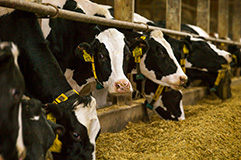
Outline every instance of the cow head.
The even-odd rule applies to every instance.
[[[231,54],[230,53],[223,50],[218,49],[216,46],[200,38],[192,38],[189,40],[188,41],[192,48],[192,50],[189,54],[187,58],[187,62],[188,62],[186,67],[195,67],[201,69],[205,69],[210,72],[217,72],[218,69],[221,69],[223,64],[227,64],[231,62],[232,58]]]
[[[124,35],[115,29],[106,29],[98,34],[95,39],[91,44],[81,43],[77,48],[75,53],[81,60],[85,60],[87,62],[91,62],[90,65],[92,65],[92,70],[96,70],[95,71],[94,76],[98,83],[99,83],[105,88],[107,88],[109,93],[115,93],[132,92],[132,87],[129,81],[126,77],[123,70],[124,63],[124,58],[126,54],[130,54],[128,49],[125,43]],[[96,68],[93,69],[93,63]],[[89,60],[86,58],[89,57]]]
[[[182,94],[181,90],[174,90],[168,87],[165,87],[162,92],[160,96],[153,104],[153,109],[152,109],[157,115],[166,120],[174,120],[176,121],[185,119],[183,106],[182,101]],[[145,88],[146,99],[146,103],[148,103],[150,104],[155,93],[158,87],[158,84],[155,83],[150,80],[147,79],[144,86]]]
[[[95,159],[95,141],[97,138],[100,131],[100,124],[97,116],[96,107],[96,102],[94,98],[89,96],[81,96],[75,95],[66,101],[59,104],[59,108],[58,112],[61,111],[60,117],[56,117],[56,122],[64,126],[65,128],[65,133],[58,138],[62,143],[62,147],[59,153],[53,153],[54,158],[61,160],[85,159],[89,160],[91,159]],[[69,108],[70,104],[73,107]]]
[[[64,130],[64,128],[60,125],[51,123],[50,121],[47,121],[46,117],[46,113],[44,112],[42,108],[42,104],[39,100],[35,99],[23,99],[22,102],[23,109],[22,113],[23,121],[23,129],[24,143],[26,147],[27,151],[25,160],[29,160],[36,159],[40,160],[44,160],[47,151],[53,143],[55,138],[55,134],[56,132],[59,134],[63,134]],[[54,105],[58,106],[56,104],[52,104],[50,105]]]
[[[164,85],[165,86],[169,86],[174,89],[179,89],[185,84],[187,80],[187,76],[185,74],[182,70],[174,55],[173,51],[169,43],[164,39],[163,34],[160,30],[157,30],[153,31],[147,36],[146,41],[147,41],[149,45],[149,49],[146,53],[141,56],[140,63],[140,69],[142,74],[147,78],[158,84]],[[133,48],[135,47],[131,47],[129,48]]]
[[[22,108],[20,100],[24,91],[24,80],[22,75],[18,67],[17,60],[18,54],[18,50],[16,46],[12,43],[8,42],[0,42],[0,83],[1,81],[0,90],[0,111],[1,115],[0,120],[0,127],[1,131],[0,138],[0,157],[3,157],[5,159],[18,159],[18,156],[21,160],[25,154],[25,148],[23,143],[22,130],[22,120],[21,116]]]

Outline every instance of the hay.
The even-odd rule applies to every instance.
[[[186,120],[178,122],[172,121],[166,121],[162,120],[156,116],[151,117],[151,120],[147,123],[142,122],[136,123],[129,123],[125,129],[118,133],[102,133],[97,141],[97,151],[96,155],[98,160],[151,160],[172,159],[172,160],[181,159],[235,159],[233,160],[241,159],[241,85],[239,86],[232,87],[232,92],[233,96],[229,99],[223,101],[219,99],[215,99],[208,97],[200,102],[196,105],[184,106]]]

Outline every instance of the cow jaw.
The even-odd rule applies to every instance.
[[[101,33],[96,37],[100,42],[104,44],[109,54],[111,66],[111,72],[110,76],[107,81],[103,82],[105,88],[107,88],[109,93],[113,94],[114,93],[132,92],[133,90],[131,85],[129,81],[125,75],[124,74],[123,69],[124,49],[125,43],[124,39],[124,35],[122,33],[115,29],[107,29]]]
[[[91,96],[91,101],[86,107],[84,103],[77,105],[74,109],[75,114],[79,122],[87,128],[88,134],[90,141],[94,146],[95,149],[95,141],[99,131],[100,131],[100,123],[97,116],[96,107],[96,100],[92,97]]]

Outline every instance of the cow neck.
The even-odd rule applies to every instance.
[[[140,66],[140,58],[143,54],[142,51],[142,47],[141,49],[138,45],[132,52],[133,54],[134,60],[136,64],[137,73],[136,76],[136,80],[141,80],[141,93],[143,97],[145,97],[146,100],[147,98],[146,99],[145,87],[146,79],[144,75],[141,73]],[[146,104],[146,107],[152,110],[154,109],[153,105],[159,98],[162,93],[166,91],[163,89],[167,88],[167,87],[160,85],[158,85],[158,86],[153,97],[152,98],[151,102]],[[139,37],[144,40],[147,38],[144,36]],[[154,83],[153,81],[152,83]]]
[[[91,71],[91,67],[89,67],[89,64],[79,60],[79,59],[74,53],[75,50],[78,45],[83,42],[91,43],[95,37],[95,33],[91,28],[95,28],[95,25],[91,24],[73,21],[58,18],[56,19],[51,19],[51,23],[50,23],[52,26],[51,31],[47,38],[50,44],[50,48],[61,67],[63,72],[64,71],[68,68],[69,69],[74,70],[74,75],[73,79],[75,79],[78,84],[78,85],[82,85],[86,82],[85,81],[81,81],[76,77],[82,77],[80,78],[84,80],[90,78]],[[84,69],[84,74],[82,74]],[[62,26],[63,27],[58,27],[58,26]],[[55,49],[58,48],[57,50]]]
[[[56,60],[50,51],[44,38],[36,17],[35,14],[27,12],[17,10],[4,17],[4,22],[1,27],[0,36],[3,40],[8,41],[12,41],[17,44],[20,50],[19,63],[20,69],[24,76],[27,93],[29,95],[39,99],[44,103],[51,102],[62,93],[72,89],[66,80]],[[17,27],[8,27],[13,25]]]

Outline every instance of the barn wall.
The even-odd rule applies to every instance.
[[[135,12],[140,14],[148,19],[156,21],[157,20],[161,20],[165,19],[166,15],[166,0],[135,0]],[[182,23],[186,23],[196,25],[197,7],[197,0],[182,0],[181,22]],[[218,0],[210,0],[210,32],[218,32],[218,24],[217,26],[218,20]],[[229,21],[228,19],[229,25],[229,33],[232,33],[232,22],[233,6],[234,0],[228,0],[229,8],[229,13],[228,11],[229,17]],[[114,1],[112,0],[90,0],[97,3],[110,5],[112,6],[114,5]]]

